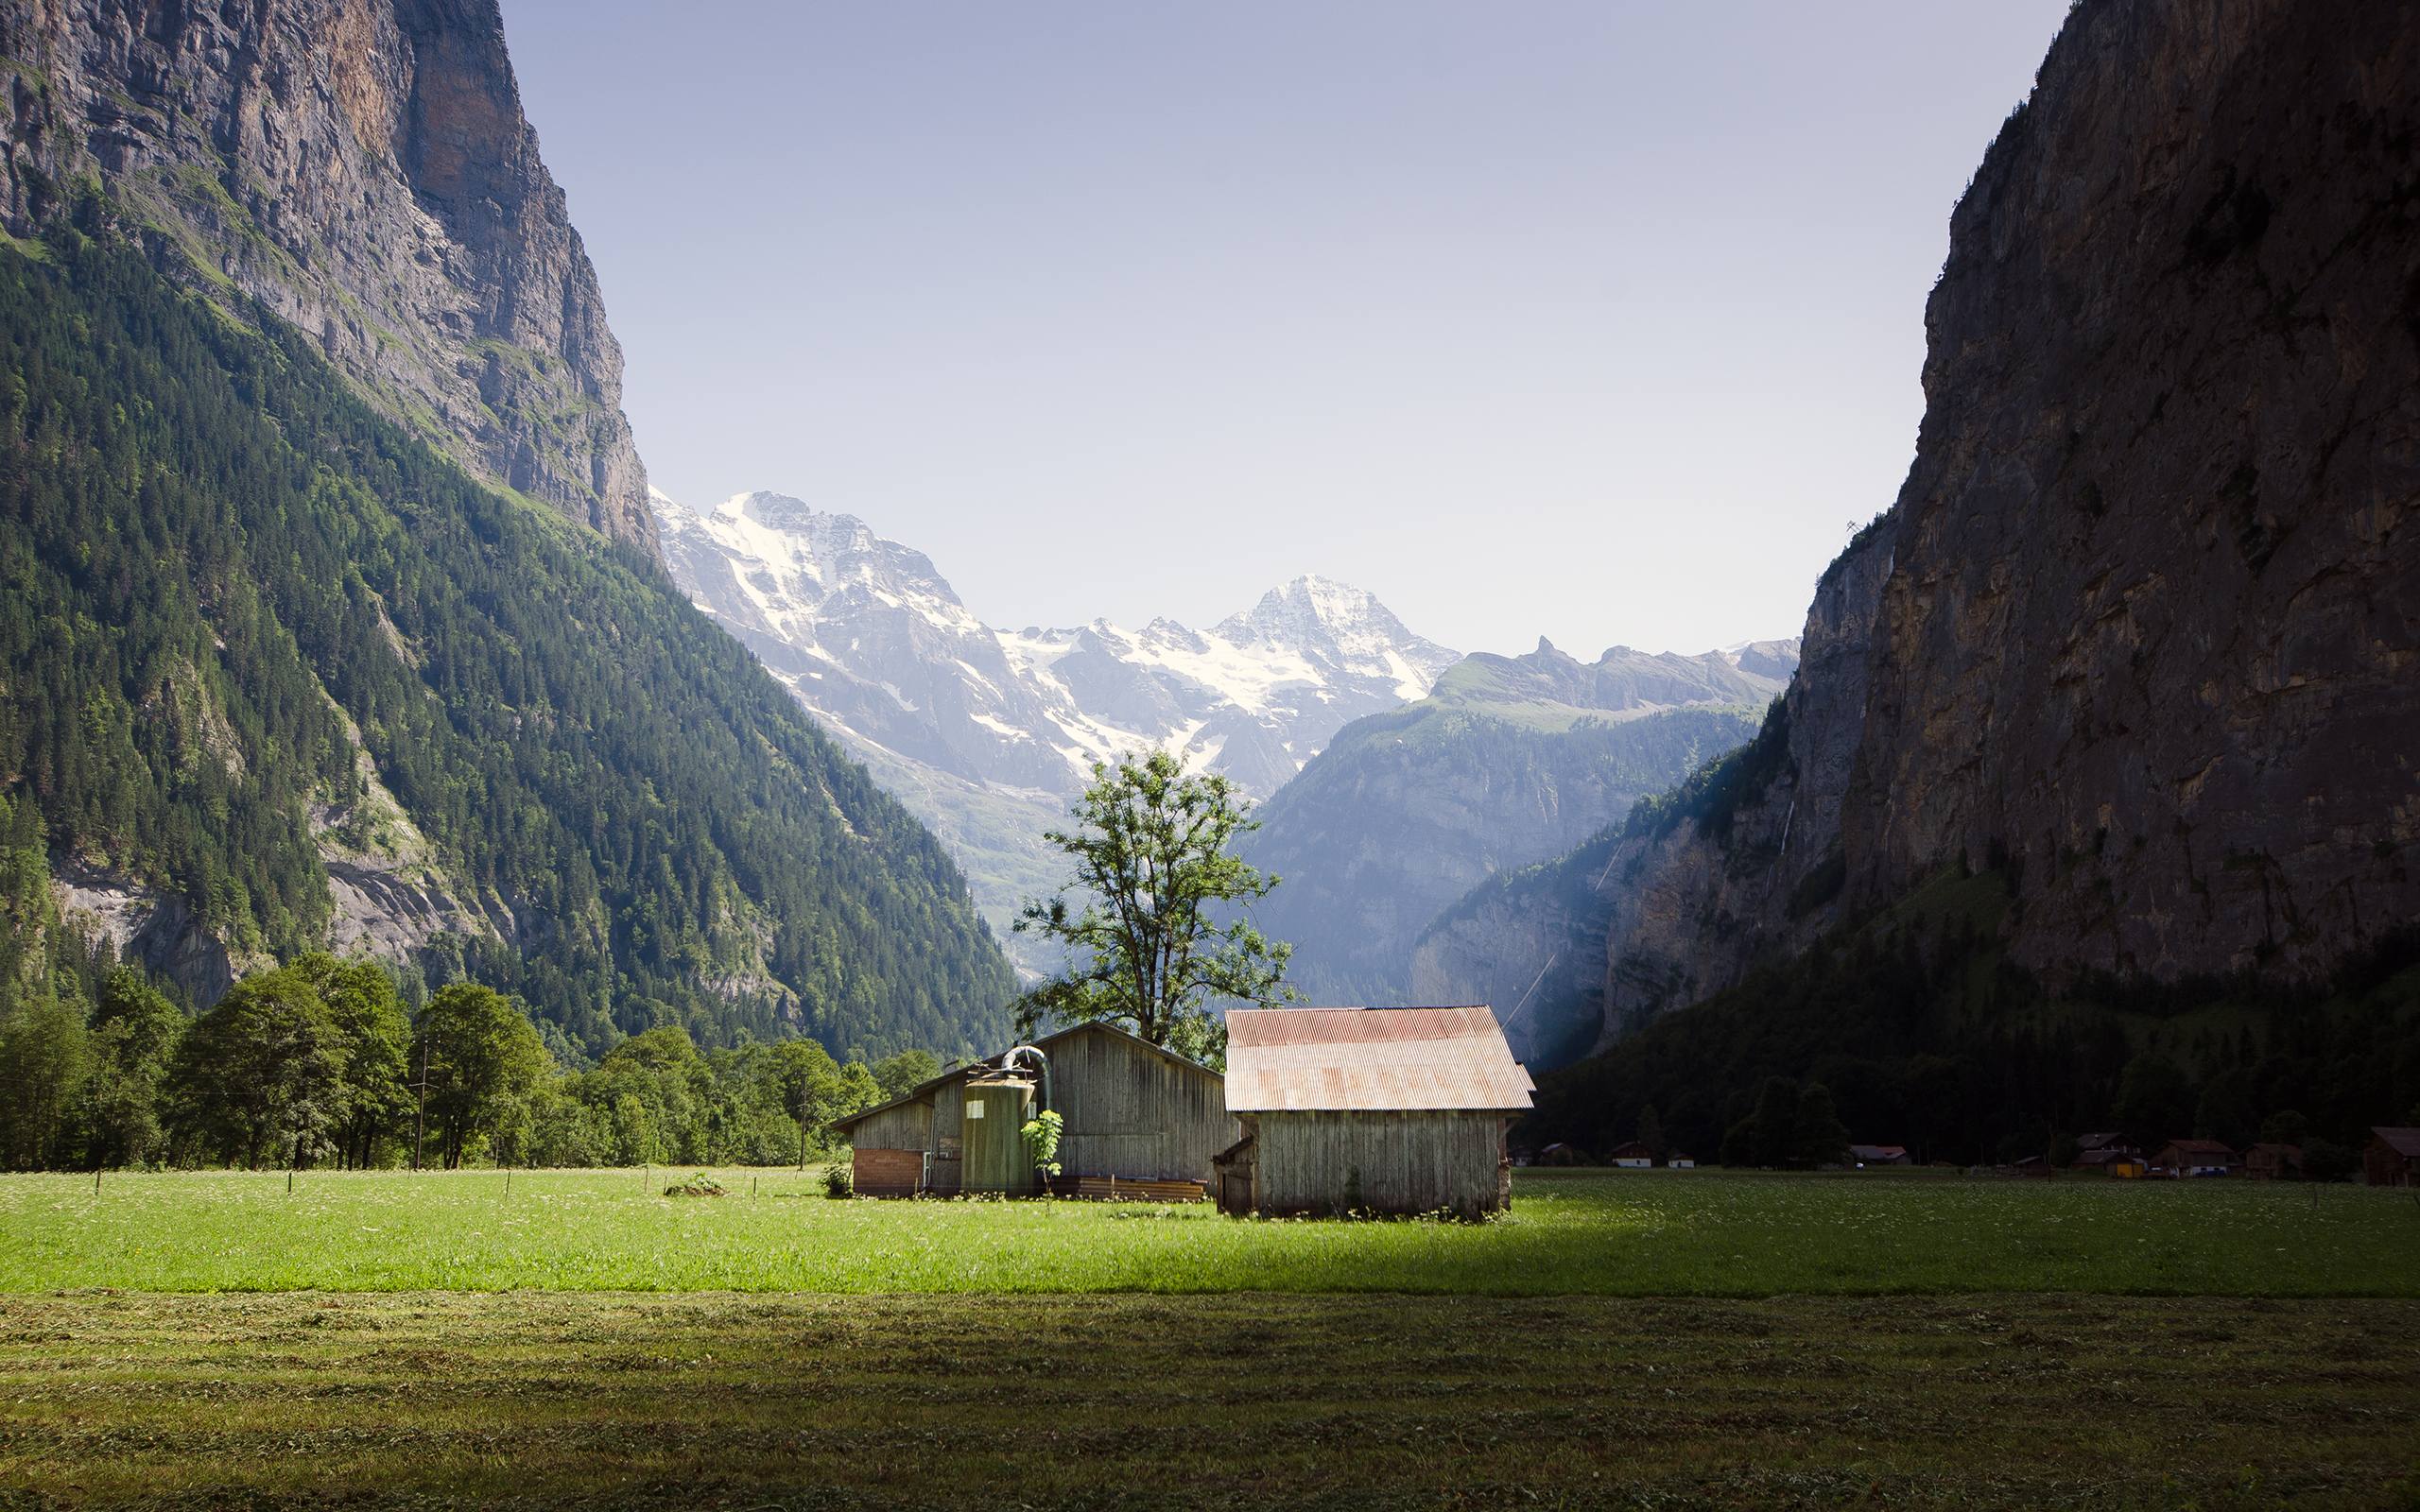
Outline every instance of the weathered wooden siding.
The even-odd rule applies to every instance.
[[[943,1195],[957,1194],[961,1189],[963,1166],[962,1127],[963,1074],[937,1087],[932,1097],[931,1138],[931,1191]]]
[[[857,1124],[851,1131],[851,1143],[856,1148],[926,1151],[930,1148],[930,1130],[933,1109],[930,1102],[908,1103],[873,1115]]]
[[[1329,1211],[1344,1209],[1357,1186],[1359,1207],[1384,1212],[1425,1212],[1447,1210],[1473,1214],[1496,1208],[1506,1119],[1499,1113],[1461,1111],[1268,1112],[1255,1114],[1254,1170],[1256,1207],[1268,1212]]]
[[[1119,1034],[1085,1029],[1063,1037],[1048,1047],[1051,1101],[1065,1122],[1059,1159],[1066,1175],[1175,1179],[1209,1180],[1213,1157],[1241,1136],[1237,1122],[1226,1111],[1222,1078],[1203,1069],[1180,1064]]]

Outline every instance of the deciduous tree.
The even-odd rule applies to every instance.
[[[448,1170],[458,1167],[478,1140],[510,1130],[527,1117],[529,1098],[551,1067],[542,1040],[516,1002],[477,984],[454,983],[440,990],[422,1010],[409,1054],[412,1066],[426,1066],[426,1110],[438,1135],[441,1161]]]
[[[1100,1021],[1123,1024],[1147,1040],[1216,1064],[1224,1062],[1224,1029],[1208,1009],[1215,1001],[1270,1004],[1294,1000],[1283,979],[1291,946],[1270,941],[1253,925],[1247,909],[1278,883],[1230,853],[1235,841],[1256,827],[1249,807],[1221,774],[1188,774],[1175,755],[1160,750],[1140,763],[1098,764],[1074,812],[1075,827],[1046,834],[1074,864],[1075,876],[1057,897],[1027,902],[1014,927],[1057,940],[1067,948],[1072,964],[1066,975],[1021,997],[1015,1008],[1020,1033],[1031,1035],[1042,1023]]]

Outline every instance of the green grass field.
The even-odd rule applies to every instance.
[[[1206,1208],[1054,1202],[834,1202],[821,1197],[819,1172],[719,1172],[734,1195],[714,1199],[664,1197],[670,1171],[519,1173],[303,1173],[289,1195],[284,1174],[108,1175],[100,1184],[66,1176],[0,1177],[0,1293],[104,1287],[142,1291],[708,1290],[856,1293],[1334,1292],[1756,1297],[1777,1295],[2049,1291],[2138,1295],[2420,1297],[2420,1206],[2406,1193],[2252,1183],[2013,1182],[1901,1174],[1810,1177],[1688,1173],[1520,1173],[1512,1212],[1490,1224],[1230,1220]]]
[[[2420,1507],[2420,1203],[2369,1189],[1970,1180],[1916,1174],[1822,1177],[1523,1172],[1512,1214],[1494,1223],[1232,1221],[1201,1209],[1093,1204],[826,1201],[817,1172],[721,1172],[730,1197],[668,1199],[665,1172],[456,1174],[243,1175],[0,1177],[0,1507],[225,1505],[790,1507],[1741,1507],[1810,1503],[1938,1506]]]

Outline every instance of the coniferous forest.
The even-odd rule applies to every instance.
[[[337,911],[331,869],[411,893],[437,918],[398,985],[407,1009],[450,982],[474,982],[521,999],[560,1058],[578,1064],[658,1027],[712,1046],[810,1035],[838,1056],[956,1047],[987,1036],[1012,981],[944,851],[642,556],[569,525],[539,505],[481,485],[359,400],[296,333],[223,289],[213,301],[175,288],[124,243],[65,228],[0,255],[0,797],[6,799],[8,950],[0,1016],[64,1013],[99,1026],[114,952],[54,910],[50,882],[64,875],[149,894],[178,931],[149,984],[198,1007],[232,980],[323,947]]]

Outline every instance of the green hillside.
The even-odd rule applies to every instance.
[[[467,974],[513,992],[589,1052],[654,1023],[682,1022],[708,1043],[804,1031],[835,1048],[954,1047],[987,1034],[1011,978],[940,845],[828,740],[742,649],[685,603],[652,560],[477,483],[361,402],[295,333],[257,309],[226,310],[174,288],[128,248],[66,230],[0,258],[0,796],[33,800],[52,867],[154,891],[189,911],[188,943],[221,944],[236,968],[326,939],[334,863],[454,907],[418,958],[431,980]]]

